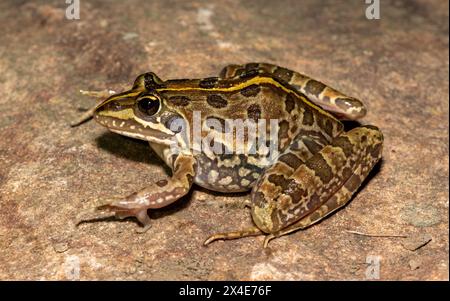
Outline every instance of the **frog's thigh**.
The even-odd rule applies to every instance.
[[[352,176],[348,179],[344,185],[321,206],[310,214],[291,225],[275,233],[268,235],[263,245],[266,246],[271,239],[282,236],[301,229],[304,229],[318,222],[338,209],[344,206],[350,199],[367,176],[370,171],[370,168],[363,168],[363,165],[368,166],[375,165],[378,160],[372,157],[368,160],[376,160],[373,162],[366,162],[363,164],[359,164]]]
[[[352,130],[335,138],[331,144],[326,146],[303,164],[299,166],[291,176],[287,178],[281,176],[269,178],[260,184],[252,194],[253,205],[252,210],[252,216],[255,223],[262,231],[273,234],[269,238],[282,235],[308,226],[318,221],[347,202],[356,191],[372,168],[381,157],[381,153],[383,137],[381,132],[374,126],[363,126]],[[274,197],[271,191],[275,189],[279,191]]]
[[[252,202],[256,194],[257,195],[264,190],[265,199],[274,199],[282,192],[284,185],[284,181],[292,175],[295,171],[323,148],[331,142],[326,140],[324,136],[318,136],[310,135],[308,136],[300,136],[296,138],[271,166],[266,169],[255,184],[252,193]]]

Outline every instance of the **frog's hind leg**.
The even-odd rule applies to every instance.
[[[223,68],[219,76],[222,78],[247,77],[251,75],[264,74],[269,74],[282,81],[288,84],[297,91],[307,96],[312,101],[318,105],[331,112],[339,118],[347,120],[354,120],[362,118],[366,113],[366,109],[363,103],[359,100],[353,97],[348,96],[341,92],[319,81],[313,79],[305,75],[295,71],[275,65],[266,63],[250,63],[243,65],[229,65]]]
[[[330,144],[322,147],[322,141],[310,141],[311,137],[305,137],[292,145],[279,159],[274,165],[270,167],[258,181],[252,191],[252,214],[253,220],[257,227],[246,230],[219,234],[211,236],[206,242],[206,244],[218,239],[232,239],[250,236],[267,234],[264,244],[265,247],[271,239],[305,228],[317,222],[346,204],[357,190],[368,174],[381,157],[383,138],[382,134],[375,126],[363,126],[354,129],[335,138]]]
[[[252,210],[254,222],[261,229],[270,234],[266,237],[265,247],[269,240],[312,225],[346,204],[357,190],[372,169],[381,157],[383,138],[382,134],[375,126],[363,126],[354,129],[335,138],[331,144],[326,146],[296,170],[286,182],[279,181],[279,185],[284,186],[282,192],[273,199],[266,199],[266,191],[267,187],[261,186],[253,199],[255,204]]]
[[[258,181],[255,186],[257,186],[262,182],[269,177],[281,174],[288,177],[293,173],[298,165],[303,164],[316,153],[326,145],[329,143],[324,136],[318,136],[310,135],[308,136],[301,136],[297,138],[295,142],[290,145],[280,156],[278,161],[276,162],[269,168],[265,172]],[[267,235],[267,233],[262,231],[259,227],[254,226],[247,229],[214,234],[209,237],[204,243],[205,246],[216,240],[228,240],[242,238],[252,236]],[[266,197],[273,198],[280,192],[275,189],[266,192]]]
[[[295,223],[275,233],[267,235],[264,242],[264,247],[267,247],[270,240],[300,230],[304,229],[320,221],[348,203],[358,188],[367,176],[370,171],[370,168],[362,168],[362,165],[359,166],[337,192],[329,198],[326,202],[313,212]],[[375,165],[375,162],[364,162],[365,166]]]

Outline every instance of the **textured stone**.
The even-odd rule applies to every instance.
[[[421,233],[423,234],[413,235],[407,238],[402,242],[402,246],[406,249],[411,251],[415,251],[423,247],[431,241],[432,239],[431,235],[430,235],[426,233]]]

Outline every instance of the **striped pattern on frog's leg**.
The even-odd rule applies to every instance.
[[[169,205],[188,193],[193,183],[196,167],[196,162],[193,156],[189,155],[179,154],[173,161],[173,176],[167,180],[161,180],[148,187],[125,198],[99,206],[96,209],[100,211],[114,212],[116,217],[121,219],[132,216],[136,217],[144,227],[137,232],[144,232],[150,228],[150,219],[147,214],[147,209],[152,209],[161,208]]]
[[[348,178],[343,183],[339,189],[333,194],[329,198],[325,203],[308,215],[291,225],[275,233],[266,236],[264,247],[267,247],[268,243],[271,239],[285,235],[298,230],[304,229],[318,222],[335,211],[344,206],[349,202],[353,195],[358,189],[367,177],[370,172],[380,159],[381,157],[383,137],[379,131],[373,127],[370,127],[371,135],[376,135],[376,146],[366,151],[364,155],[361,156],[360,161],[356,164],[356,168]]]
[[[283,180],[280,177],[270,185],[270,175],[257,183],[252,192],[252,216],[256,227],[244,230],[217,234],[210,237],[205,243],[206,244],[218,239],[231,239],[258,235],[269,234],[266,238],[264,245],[271,239],[309,226],[346,204],[357,190],[375,164],[380,160],[383,142],[383,135],[376,127],[368,125],[356,128],[335,138],[332,142],[310,157],[293,172]],[[276,169],[269,168],[266,172],[276,176]],[[277,162],[276,166],[282,166]]]
[[[383,141],[383,136],[377,127],[368,125],[356,128],[335,138],[331,144],[326,146],[296,170],[283,185],[285,189],[274,199],[265,198],[266,191],[262,190],[254,194],[252,212],[253,219],[256,225],[263,231],[270,234],[265,241],[265,246],[270,239],[304,228],[317,222],[329,214],[347,203],[381,157]]]
[[[273,187],[267,188],[267,198],[276,197],[280,192],[281,187],[273,185],[269,180],[277,181],[276,180],[281,173],[285,177],[289,177],[300,165],[304,163],[322,148],[329,143],[324,136],[300,136],[281,154],[276,162],[268,168],[254,185],[260,187],[263,182]],[[265,235],[265,233],[255,226],[247,229],[235,231],[213,234],[203,243],[206,245],[216,240],[222,239],[227,240],[252,236]]]
[[[265,63],[251,63],[243,65],[231,65],[224,67],[220,73],[220,78],[229,78],[247,76],[248,74],[261,73],[267,73],[280,80],[288,84],[298,91],[305,95],[312,101],[326,110],[331,112],[336,116],[342,119],[351,120],[356,120],[364,117],[367,111],[363,103],[357,99],[346,95],[320,82],[298,72],[271,64]]]

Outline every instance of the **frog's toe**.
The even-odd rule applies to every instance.
[[[108,211],[107,212],[113,213],[116,218],[123,219],[129,217],[134,217],[144,226],[141,228],[135,231],[139,233],[144,233],[151,228],[151,220],[147,213],[147,208],[130,208],[126,206],[121,206],[120,201],[117,203],[105,204],[97,207],[97,211],[98,210],[102,212]]]
[[[139,233],[143,233],[151,228],[151,220],[148,215],[146,207],[132,206],[130,202],[125,198],[116,198],[115,200],[107,202],[99,202],[97,199],[97,203],[102,203],[95,207],[82,211],[77,217],[76,225],[86,222],[91,222],[105,219],[114,217],[119,219],[123,219],[129,217],[136,217],[139,222],[144,226],[136,231]]]
[[[208,237],[204,242],[203,244],[206,246],[214,241],[221,240],[226,240],[237,239],[251,236],[255,236],[264,235],[264,231],[263,233],[259,228],[255,227],[253,227],[246,229],[237,231],[233,231],[221,233],[217,233]]]
[[[77,226],[83,223],[107,219],[107,218],[111,218],[115,216],[115,212],[105,211],[100,211],[99,212],[98,207],[94,207],[82,211],[78,214],[75,220],[75,226]]]
[[[136,231],[135,229],[136,233],[141,234],[143,234],[147,232],[151,227],[152,226],[151,223],[147,223],[149,224],[143,225],[143,227],[137,228]]]
[[[120,212],[119,208],[116,208],[115,203],[120,202],[121,198],[114,198],[114,201],[111,201],[111,198],[108,198],[108,202],[101,198],[94,200],[96,206],[87,209],[82,211],[77,215],[76,222],[76,226],[77,226],[83,223],[89,222],[93,222],[103,220],[110,218],[119,217]]]

